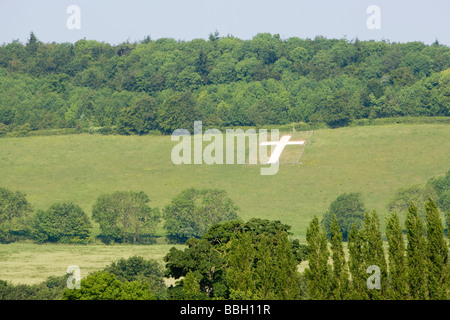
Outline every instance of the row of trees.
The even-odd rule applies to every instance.
[[[425,204],[429,197],[436,199],[436,206],[443,212],[450,212],[450,169],[444,176],[434,177],[430,179],[423,185],[415,185],[399,188],[393,195],[386,208],[390,212],[394,211],[398,213],[401,218],[405,218],[411,202],[417,204],[418,215],[423,219],[426,219]],[[361,193],[345,193],[338,196],[330,205],[328,211],[324,213],[321,223],[328,237],[331,237],[332,221],[336,217],[340,227],[344,241],[348,241],[348,237],[354,224],[359,229],[363,223],[367,210]]]
[[[237,219],[239,209],[224,190],[191,188],[183,191],[175,196],[170,203],[163,208],[162,212],[157,208],[151,208],[149,197],[143,192],[127,192],[119,191],[99,196],[93,206],[91,219],[100,226],[100,237],[105,243],[116,242],[146,242],[154,235],[155,227],[163,220],[167,238],[174,242],[183,243],[191,238],[200,238],[213,225],[220,222]],[[24,238],[32,238],[38,242],[56,242],[85,243],[92,239],[92,221],[79,206],[72,203],[54,203],[46,210],[38,210],[34,213],[24,194],[18,191],[14,192],[5,188],[0,188],[0,241],[9,242]],[[436,201],[437,207],[443,212],[450,212],[450,170],[445,176],[432,178],[423,186],[416,185],[399,189],[393,196],[387,207],[389,211],[396,211],[403,217],[406,213],[411,201],[418,204],[418,212],[422,219],[426,219],[425,203],[430,194]],[[360,193],[345,193],[337,197],[330,205],[321,222],[328,237],[331,236],[333,218],[337,218],[344,241],[347,241],[353,225],[360,229],[367,210]]]
[[[389,211],[405,212],[409,206],[409,203],[412,201],[418,205],[419,213],[424,217],[424,204],[430,194],[434,200],[436,198],[436,203],[439,209],[444,212],[450,211],[450,169],[445,176],[438,177],[434,177],[428,180],[426,184],[422,185],[413,185],[401,188],[397,191],[388,205]]]
[[[105,243],[116,242],[147,242],[154,234],[155,228],[163,217],[165,221],[164,226],[170,239],[175,242],[183,243],[191,237],[200,237],[212,225],[222,221],[236,219],[238,208],[223,190],[191,188],[183,191],[173,199],[171,203],[164,208],[162,214],[158,208],[152,208],[149,204],[151,199],[143,192],[127,192],[119,191],[109,194],[100,195],[94,204],[92,210],[92,221],[99,224],[100,230],[99,238]],[[91,228],[93,224],[88,216],[78,205],[71,203],[54,203],[46,210],[38,210],[34,213],[24,194],[18,191],[14,192],[4,188],[0,188],[0,242],[10,242],[26,238],[31,238],[40,243],[49,242],[72,243],[86,243],[93,239]]]
[[[20,133],[39,129],[104,127],[104,132],[116,132],[122,134],[146,134],[153,131],[169,133],[178,128],[190,129],[194,120],[201,120],[209,126],[280,125],[293,122],[326,123],[331,126],[345,125],[354,119],[406,116],[449,116],[450,48],[436,42],[430,46],[419,42],[396,43],[323,38],[307,39],[294,38],[281,39],[279,35],[259,34],[249,41],[231,37],[212,36],[209,40],[176,41],[172,39],[145,40],[139,43],[123,43],[116,46],[96,41],[81,40],[74,43],[41,43],[32,32],[26,44],[15,41],[0,46],[0,135],[13,131]]]
[[[117,192],[100,195],[93,206],[91,219],[100,226],[100,238],[105,242],[145,242],[151,238],[157,224],[164,220],[163,226],[169,239],[174,242],[183,243],[191,237],[200,238],[213,224],[238,218],[239,209],[223,190],[190,188],[183,191],[174,197],[170,204],[166,205],[162,211],[149,205],[151,199],[143,192]],[[0,241],[9,242],[24,238],[32,238],[38,242],[78,242],[87,243],[92,237],[92,221],[80,207],[72,203],[54,203],[46,210],[37,210],[35,214],[25,195],[18,191],[14,192],[5,188],[0,188]],[[418,204],[418,212],[423,220],[426,216],[424,204],[430,194],[434,198],[439,209],[443,212],[450,211],[449,201],[450,171],[445,176],[432,178],[423,186],[416,185],[399,189],[393,196],[387,207],[388,211],[396,211],[403,217],[406,213],[411,201]],[[344,240],[347,242],[353,223],[359,228],[362,224],[367,210],[360,193],[340,194],[330,205],[330,209],[323,215],[321,223],[330,238],[333,217],[337,218]]]
[[[52,277],[37,285],[14,285],[0,280],[0,299],[24,300],[29,299],[106,300],[197,300],[220,299],[238,300],[247,299],[279,300],[306,299],[362,300],[369,299],[401,300],[448,299],[450,285],[449,276],[448,246],[438,208],[430,198],[426,203],[426,222],[422,221],[416,206],[411,203],[403,230],[398,216],[394,211],[386,217],[386,244],[380,231],[380,221],[376,212],[366,213],[361,228],[353,226],[345,246],[337,217],[332,220],[330,238],[326,234],[317,217],[313,218],[307,230],[307,244],[303,245],[289,237],[289,226],[276,221],[253,219],[246,222],[233,220],[212,225],[201,238],[190,238],[183,250],[173,247],[164,258],[165,268],[153,259],[146,260],[141,257],[133,257],[116,261],[102,270],[91,273],[81,280],[79,289],[67,288],[68,276]],[[172,277],[179,280],[168,288],[164,282],[164,277]],[[307,259],[307,267],[303,273],[299,272],[298,265]]]
[[[308,267],[305,272],[309,297],[313,299],[354,299],[358,300],[371,299],[390,299],[397,300],[410,299],[419,300],[428,299],[435,300],[448,299],[450,266],[448,261],[449,251],[439,211],[433,200],[429,198],[425,205],[426,215],[426,224],[421,218],[416,207],[412,202],[409,206],[404,230],[397,214],[393,211],[386,219],[387,250],[384,246],[380,226],[380,220],[375,210],[370,214],[366,213],[360,230],[354,223],[348,237],[347,247],[348,251],[348,259],[344,253],[344,249],[342,232],[336,217],[331,221],[331,234],[329,238],[321,226],[317,217],[312,220],[307,230],[307,242],[309,251],[308,260]],[[376,272],[374,280],[379,282],[374,286],[370,284],[370,274]]]

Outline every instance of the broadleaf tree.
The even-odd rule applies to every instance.
[[[150,207],[149,203],[151,199],[143,192],[131,192],[118,191],[113,193],[100,195],[93,206],[92,213],[92,218],[100,224],[101,236],[105,241],[120,241],[125,242],[129,241],[136,243],[140,237],[152,235],[158,222],[160,221],[159,209]]]

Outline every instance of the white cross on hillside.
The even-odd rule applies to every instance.
[[[262,141],[261,146],[274,145],[276,145],[275,149],[272,154],[268,162],[268,164],[273,164],[278,163],[280,156],[286,145],[303,145],[305,142],[305,140],[295,141],[289,141],[292,136],[288,135],[281,137],[280,141],[276,142],[263,142]]]

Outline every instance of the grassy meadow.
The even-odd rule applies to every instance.
[[[178,142],[172,142],[170,136],[110,136],[83,134],[77,135],[0,138],[0,186],[24,192],[34,209],[46,209],[52,202],[71,201],[79,205],[90,215],[92,206],[99,195],[119,190],[145,191],[152,200],[151,204],[161,208],[168,204],[176,194],[189,187],[224,189],[240,208],[239,216],[245,220],[255,217],[278,220],[292,226],[293,236],[304,242],[307,226],[313,215],[321,216],[337,196],[345,192],[361,192],[368,209],[376,209],[381,217],[387,212],[387,204],[397,189],[415,184],[423,184],[432,177],[445,174],[450,168],[450,126],[446,124],[391,125],[351,127],[315,130],[302,153],[301,159],[296,164],[300,150],[293,146],[287,146],[282,156],[289,159],[281,164],[277,174],[270,176],[260,175],[260,165],[174,165],[171,160],[171,150]],[[138,254],[146,257],[153,256],[161,258],[172,246],[161,244],[146,246],[117,245],[109,247],[104,245],[79,246],[18,244],[0,245],[0,279],[19,279],[29,283],[37,279],[27,278],[18,266],[39,272],[43,275],[60,274],[71,264],[85,265],[87,270],[103,267],[116,258]],[[164,235],[162,224],[158,229],[158,235]],[[293,141],[302,133],[294,133]],[[96,225],[94,232],[99,232]]]
[[[420,125],[394,125],[316,130],[306,147],[298,164],[281,164],[277,174],[270,176],[260,175],[260,165],[174,165],[171,160],[171,150],[178,143],[170,141],[170,136],[108,136],[84,134],[80,135],[50,136],[0,139],[0,186],[25,192],[34,209],[46,209],[51,203],[59,201],[72,201],[80,206],[89,214],[96,199],[100,194],[121,190],[143,190],[149,195],[153,206],[164,207],[176,194],[189,187],[225,189],[240,208],[240,216],[245,220],[254,217],[277,219],[292,226],[292,233],[300,238],[304,238],[307,224],[314,214],[321,216],[336,197],[343,192],[361,192],[368,208],[383,213],[389,200],[398,188],[416,184],[422,184],[432,177],[445,174],[450,168],[450,126],[434,124]],[[288,153],[297,146],[287,146],[282,156]]]
[[[82,278],[95,271],[100,270],[121,258],[128,258],[135,255],[140,256],[146,259],[155,259],[163,265],[163,258],[173,245],[153,245],[149,246],[133,245],[115,245],[111,246],[101,245],[91,245],[87,246],[79,245],[51,244],[14,243],[6,245],[0,245],[0,279],[14,283],[29,284],[36,284],[42,282],[50,276],[61,276],[65,274],[69,265],[76,265],[80,267],[81,274]],[[173,283],[173,279],[167,279],[167,283]]]

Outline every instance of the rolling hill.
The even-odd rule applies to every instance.
[[[176,194],[189,187],[225,189],[240,208],[239,216],[245,220],[255,217],[279,220],[292,226],[293,236],[305,241],[306,227],[313,215],[321,217],[333,200],[340,194],[346,192],[361,192],[368,209],[376,209],[382,217],[386,211],[387,203],[398,188],[416,184],[424,184],[429,178],[441,175],[448,171],[450,162],[450,127],[445,124],[391,125],[351,127],[317,130],[311,137],[298,163],[281,163],[278,173],[271,176],[260,175],[260,165],[185,165],[174,165],[171,160],[171,152],[176,143],[168,136],[110,136],[82,134],[78,135],[44,136],[0,139],[0,186],[25,192],[34,209],[46,209],[52,202],[71,201],[79,205],[89,214],[96,199],[100,194],[121,190],[143,190],[150,196],[152,206],[165,207]],[[163,236],[164,230],[160,226],[158,233]]]

